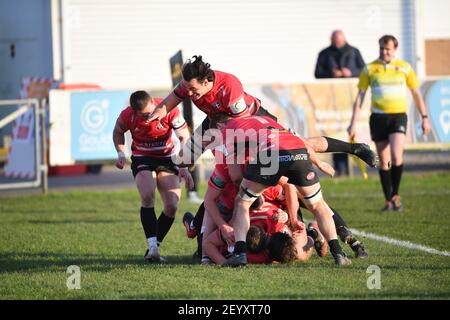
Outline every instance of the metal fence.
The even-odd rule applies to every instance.
[[[18,106],[17,110],[0,119],[0,130],[27,112],[31,109],[33,110],[34,136],[34,151],[33,158],[35,170],[35,174],[31,181],[19,181],[24,179],[10,178],[6,177],[2,174],[0,178],[0,190],[6,190],[41,187],[43,192],[47,193],[47,168],[46,143],[45,108],[43,106],[42,100],[34,99],[23,99],[19,100],[0,100],[0,108],[10,106]]]

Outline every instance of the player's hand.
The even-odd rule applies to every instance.
[[[225,240],[228,245],[231,245],[235,243],[234,232],[234,231],[233,227],[227,224],[225,224],[220,228],[223,239]]]
[[[153,110],[153,111],[149,116],[148,121],[150,122],[156,120],[160,121],[163,118],[167,115],[165,108],[159,107],[158,109],[158,107]]]
[[[331,177],[333,177],[335,173],[335,171],[333,167],[329,164],[326,162],[324,162],[320,161],[317,165],[320,170],[324,173]]]
[[[179,169],[179,173],[180,183],[182,178],[183,180],[184,178],[186,185],[186,186],[188,189],[192,189],[194,186],[194,182],[192,176],[189,171],[186,167]]]
[[[302,222],[298,220],[296,220],[293,227],[297,230],[300,231],[306,230],[305,229],[305,224]]]
[[[274,216],[274,220],[278,221],[278,223],[285,224],[289,219],[289,217],[287,213],[281,209],[278,209],[277,213]]]
[[[123,151],[119,151],[118,154],[118,159],[116,161],[115,166],[119,169],[123,169],[125,165],[126,161],[126,156],[124,152]]]

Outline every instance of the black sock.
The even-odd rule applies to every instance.
[[[198,209],[196,213],[193,221],[193,225],[197,230],[198,234],[200,232],[203,220],[205,210],[204,203],[202,203]]]
[[[300,207],[299,206],[297,213],[297,218],[299,221],[304,222],[302,212]]]
[[[169,231],[174,221],[174,218],[166,216],[163,211],[158,219],[158,226],[157,239],[158,243],[161,243]]]
[[[384,194],[387,201],[390,201],[392,197],[392,188],[391,169],[385,170],[381,170],[380,168],[379,173],[379,174],[383,191]]]
[[[340,215],[336,210],[330,207],[334,214],[333,216],[333,220],[335,224],[336,228],[336,231],[341,241],[346,242],[347,238],[352,235],[351,231],[347,228],[347,226],[345,222]]]
[[[246,251],[246,242],[244,241],[237,241],[235,244],[234,249],[234,253],[237,254],[245,253]]]
[[[151,237],[156,237],[158,229],[158,225],[154,209],[153,207],[149,208],[147,208],[141,207],[140,213],[141,221],[144,231],[146,238],[147,239]]]
[[[312,228],[307,228],[307,236],[309,236],[315,241],[318,236],[318,233],[316,229]]]
[[[328,146],[328,147],[325,152],[336,152],[353,153],[352,150],[353,152],[352,144],[343,141],[328,137],[323,137],[327,140]]]
[[[398,195],[399,193],[399,188],[402,174],[403,170],[403,164],[399,166],[396,166],[392,165],[391,169],[392,189],[392,195]]]
[[[334,257],[337,254],[343,254],[342,249],[337,239],[333,239],[335,240],[330,240],[328,243],[330,247],[330,251],[333,255]]]
[[[197,236],[197,251],[201,257],[202,254],[202,245],[203,233],[198,233]]]

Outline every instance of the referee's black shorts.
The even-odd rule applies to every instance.
[[[406,134],[407,124],[407,113],[385,114],[379,114],[373,113],[370,117],[370,129],[372,141],[377,142],[384,141],[388,140],[390,134],[397,133],[401,133]]]

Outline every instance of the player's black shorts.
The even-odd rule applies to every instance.
[[[312,163],[309,159],[309,155],[306,148],[290,150],[280,150],[276,164],[273,160],[268,164],[261,164],[261,157],[258,158],[258,163],[254,164],[251,163],[247,165],[244,175],[246,179],[268,186],[274,186],[278,183],[279,179],[283,176],[287,177],[289,183],[300,186],[311,186],[319,181],[317,174],[314,169]]]
[[[395,133],[401,133],[406,134],[407,124],[407,113],[398,113],[396,114],[372,114],[370,117],[370,127],[371,137],[374,142],[376,142],[388,140],[389,135]]]
[[[171,157],[159,158],[155,157],[141,156],[131,156],[131,162],[132,160],[131,167],[133,176],[136,177],[137,173],[141,171],[155,171],[156,173],[163,172],[173,173],[178,175],[179,169],[172,161]]]

